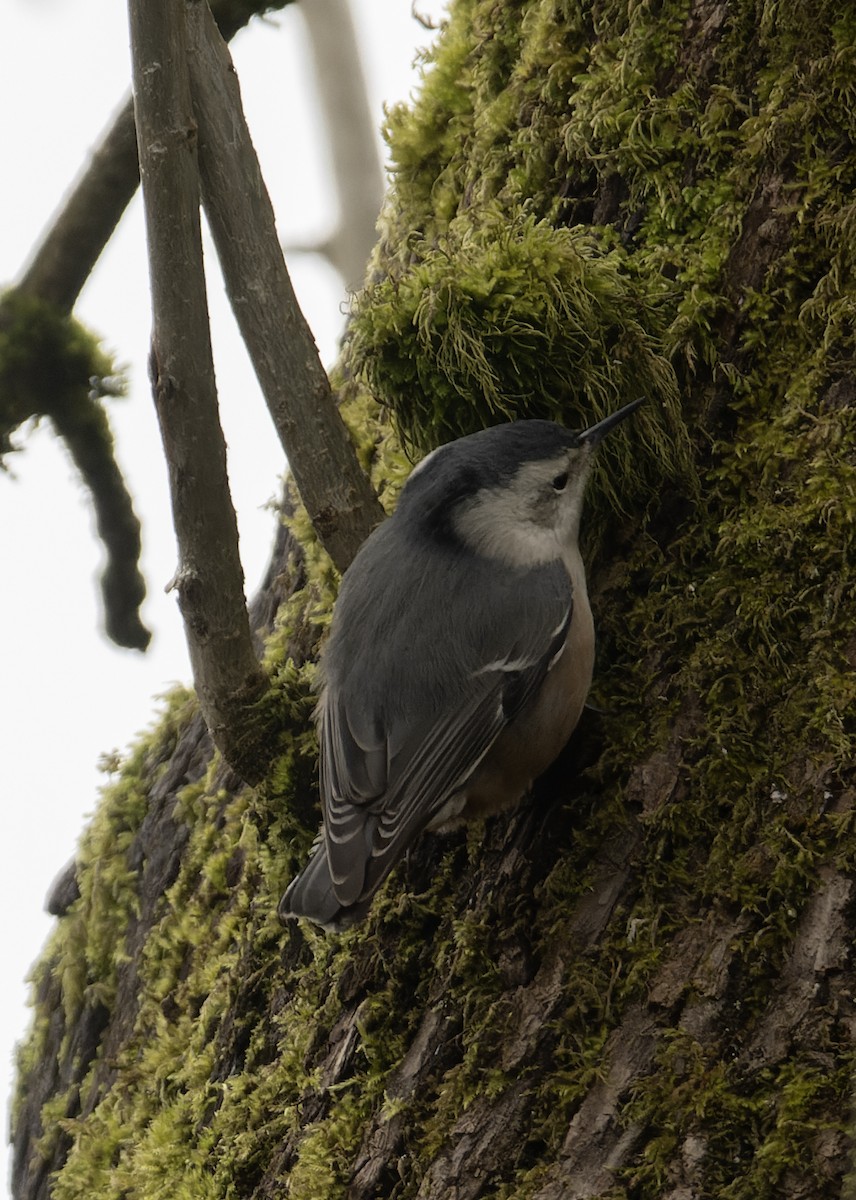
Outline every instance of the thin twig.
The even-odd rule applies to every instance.
[[[199,126],[199,160],[206,213],[222,266],[226,288],[294,478],[317,534],[340,571],[346,569],[363,540],[383,517],[383,511],[357,459],[355,450],[342,420],[310,330],[297,304],[276,234],[274,214],[243,113],[238,82],[227,47],[218,30],[205,0],[188,0],[187,10],[191,76],[195,111]]]
[[[179,566],[174,582],[183,616],[197,693],[208,728],[229,763],[245,777],[253,777],[253,706],[266,686],[253,650],[244,595],[236,521],[228,487],[225,444],[219,421],[202,259],[195,124],[190,94],[184,5],[170,0],[129,0],[136,117],[149,251],[153,312],[151,370],[157,410],[169,473],[173,514],[179,550]]]

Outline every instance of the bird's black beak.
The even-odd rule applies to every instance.
[[[578,444],[587,443],[593,447],[598,445],[609,431],[631,414],[645,401],[643,396],[626,405],[580,433],[578,437]]]

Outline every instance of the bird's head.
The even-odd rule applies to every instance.
[[[400,520],[417,522],[421,529],[463,544],[468,550],[521,568],[555,561],[576,545],[583,497],[594,450],[608,432],[643,403],[640,398],[585,430],[576,433],[548,420],[525,420],[499,425],[459,439],[435,450],[416,467],[403,491],[397,514]]]

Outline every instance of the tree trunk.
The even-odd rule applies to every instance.
[[[220,766],[189,696],[175,696],[156,731],[129,758],[84,836],[77,865],[78,891],[36,970],[34,1030],[21,1052],[15,1131],[15,1197],[416,1198],[420,1200],[837,1197],[847,1188],[854,1032],[854,577],[854,188],[853,17],[848,6],[802,0],[662,0],[658,3],[456,0],[415,108],[389,115],[396,181],[370,283],[354,313],[347,369],[370,379],[401,430],[425,444],[508,413],[580,418],[649,390],[648,417],[601,461],[583,523],[599,644],[594,713],[518,812],[448,838],[426,836],[378,896],[365,923],[339,937],[275,922],[276,899],[306,855],[317,818],[311,684],[319,611],[332,601],[324,565],[283,534],[254,613],[281,689],[282,753],[265,784],[249,791]],[[351,416],[380,438],[375,482],[399,480],[403,463],[387,430],[373,427],[356,382]]]

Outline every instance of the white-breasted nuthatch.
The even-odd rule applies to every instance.
[[[423,830],[441,830],[513,805],[560,753],[579,719],[590,686],[594,656],[594,632],[578,538],[582,500],[593,452],[606,433],[638,407],[639,399],[578,434],[546,420],[523,420],[493,427],[439,447],[415,468],[403,489],[395,513],[366,540],[343,579],[321,665],[322,688],[317,708],[323,826],[314,854],[281,899],[279,917],[306,917],[327,928],[343,929],[363,916],[383,880]]]

